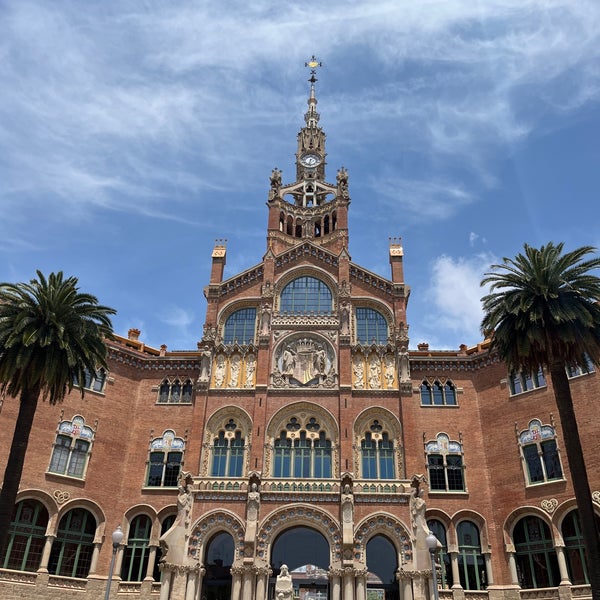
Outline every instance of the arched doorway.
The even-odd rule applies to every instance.
[[[202,583],[202,592],[201,596],[202,600],[229,600],[231,596],[231,568],[234,557],[234,542],[232,537],[229,533],[223,532],[219,532],[214,535],[207,544],[206,553],[204,563],[206,571]]]
[[[273,573],[269,583],[269,600],[274,597],[276,578],[283,564],[287,565],[292,576],[296,596],[301,600],[327,600],[329,596],[329,583],[327,571],[331,561],[331,557],[329,545],[325,537],[319,532],[308,527],[301,526],[285,530],[274,541],[271,556],[271,562]]]
[[[385,598],[385,600],[399,600],[399,586],[396,578],[396,574],[398,567],[398,553],[395,547],[388,538],[382,535],[376,535],[367,542],[366,549],[366,559],[368,572],[367,581],[368,598]]]

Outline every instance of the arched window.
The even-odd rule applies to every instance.
[[[462,521],[457,525],[458,549],[458,561],[460,580],[461,584],[465,590],[483,590],[487,584],[484,558],[481,552],[480,537],[479,531],[476,525],[470,521]]]
[[[370,426],[370,431],[365,432],[364,437],[361,441],[361,474],[363,479],[395,479],[395,474],[394,447],[392,439],[390,441],[388,432],[383,431],[383,426],[378,420],[374,420]]]
[[[150,447],[146,482],[146,486],[153,487],[176,487],[183,459],[183,455],[185,444],[184,439],[176,437],[172,430],[167,430],[161,438],[156,438],[151,442]]]
[[[298,479],[319,478],[330,478],[332,469],[332,446],[325,431],[321,430],[321,426],[315,417],[310,417],[303,427],[298,417],[291,417],[285,428],[274,442],[273,476],[283,478],[293,477]]]
[[[245,440],[233,419],[230,419],[223,430],[219,432],[218,436],[214,439],[211,476],[224,477],[240,477],[243,475],[244,451]]]
[[[89,572],[93,550],[93,544],[96,528],[96,521],[90,512],[82,508],[74,508],[65,514],[60,521],[56,538],[53,543],[48,566],[49,573],[54,575],[70,577],[86,578]]]
[[[174,380],[164,379],[159,388],[158,403],[161,404],[189,404],[192,402],[193,392],[193,382],[188,378],[182,383],[179,378],[175,378]]]
[[[421,405],[426,406],[456,406],[457,402],[456,395],[456,388],[452,381],[448,380],[443,384],[437,380],[432,384],[425,380],[421,384],[420,389],[421,401]]]
[[[356,310],[356,337],[358,342],[362,344],[369,344],[374,343],[379,344],[383,344],[387,343],[388,337],[388,325],[384,316],[376,310],[369,308],[362,308],[358,307]]]
[[[308,276],[304,276],[296,279],[291,282],[282,290],[280,298],[280,312],[294,314],[298,315],[310,313],[329,314],[332,310],[332,296],[331,291],[327,285],[318,279]]]
[[[221,531],[213,536],[208,542],[204,559],[204,563],[206,571],[205,575],[202,580],[202,596],[209,598],[229,598],[231,595],[231,568],[233,564],[235,549],[234,541],[231,535],[227,532]]]
[[[49,517],[48,512],[41,502],[31,499],[18,502],[9,530],[5,556],[0,564],[3,568],[24,571],[35,571],[39,568],[46,537],[46,530]]]
[[[124,550],[122,567],[121,572],[121,578],[125,581],[143,581],[146,576],[148,566],[149,554],[149,547],[151,528],[151,521],[149,517],[145,515],[137,515],[131,522],[129,530],[127,545]]]
[[[526,516],[517,523],[513,532],[513,537],[515,548],[515,555],[520,586],[526,589],[552,587],[557,586],[560,582],[560,578],[557,557],[548,525],[537,516]]]
[[[427,525],[441,544],[438,554],[439,558],[439,562],[441,569],[441,573],[440,584],[443,589],[450,589],[453,584],[453,579],[451,565],[451,559],[448,551],[446,527],[439,520],[428,520]]]
[[[62,421],[59,425],[48,470],[51,473],[84,479],[94,434],[94,431],[86,425],[83,417],[76,415],[69,421]]]
[[[447,435],[442,433],[437,436],[436,440],[426,443],[425,450],[427,455],[430,490],[448,492],[465,491],[463,456],[463,452],[462,443],[455,441],[451,441]]]
[[[549,425],[543,425],[539,419],[533,419],[529,424],[528,428],[519,434],[519,440],[527,484],[536,484],[563,479],[562,467],[558,450],[555,429]]]
[[[570,582],[575,585],[584,584],[589,584],[589,571],[586,560],[583,536],[578,511],[575,509],[568,513],[564,519],[561,528],[563,539],[565,543],[565,550]],[[600,519],[596,514],[596,526],[600,532]]]
[[[223,331],[223,344],[231,344],[235,342],[242,344],[252,343],[254,341],[256,326],[256,308],[248,307],[236,311],[227,318]]]

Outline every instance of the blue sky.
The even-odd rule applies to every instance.
[[[411,343],[451,349],[480,341],[480,277],[490,264],[520,251],[522,245],[564,241],[568,249],[587,244],[600,247],[600,4],[594,0],[381,0],[169,2],[121,1],[84,2],[8,0],[0,6],[0,281],[27,281],[40,269],[78,276],[82,288],[118,310],[114,323],[117,334],[137,326],[148,345],[167,344],[170,350],[195,348],[202,334],[206,306],[202,291],[208,280],[214,239],[228,238],[227,278],[260,262],[266,247],[266,202],[271,168],[280,167],[285,184],[294,180],[294,152],[308,93],[306,61],[313,53],[324,62],[316,89],[322,126],[327,134],[328,181],[343,164],[350,175],[350,251],[353,262],[389,277],[388,237],[402,237],[405,253],[405,280],[412,288],[408,314]]]

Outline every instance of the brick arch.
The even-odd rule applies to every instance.
[[[361,473],[360,455],[361,441],[363,439],[365,432],[369,430],[370,424],[375,420],[382,422],[385,430],[387,429],[394,444],[397,478],[402,479],[405,475],[403,471],[404,461],[403,462],[402,430],[401,424],[397,417],[389,410],[381,407],[369,407],[361,412],[356,418],[353,426],[354,470],[356,474]]]
[[[199,563],[203,561],[207,544],[216,533],[224,532],[228,533],[232,536],[234,543],[234,563],[240,562],[243,557],[243,546],[245,530],[244,524],[239,517],[232,512],[224,509],[219,509],[206,514],[194,524],[189,540],[188,547],[188,556]]]
[[[366,566],[366,547],[368,542],[377,535],[381,535],[390,541],[397,551],[398,565],[399,569],[403,564],[412,563],[413,559],[413,546],[409,530],[404,523],[389,513],[381,512],[370,515],[358,523],[355,529],[354,538],[354,559]]]
[[[263,521],[259,529],[257,537],[257,557],[269,564],[271,557],[272,545],[278,535],[288,529],[299,526],[307,527],[315,530],[322,534],[329,544],[330,552],[330,564],[333,565],[341,562],[341,552],[342,536],[338,522],[331,514],[313,506],[305,504],[295,504],[277,510],[268,515]]]
[[[59,490],[57,490],[52,496],[43,490],[35,489],[30,489],[28,490],[19,491],[16,498],[15,505],[24,500],[35,500],[40,502],[48,512],[48,516],[47,535],[56,532],[58,525],[58,517],[60,504],[58,501],[65,493]]]
[[[339,472],[339,426],[336,419],[330,411],[322,406],[311,402],[302,401],[284,406],[276,412],[275,412],[267,424],[265,432],[265,445],[264,468],[267,473],[271,473],[272,458],[275,438],[278,437],[282,429],[285,429],[286,422],[293,416],[298,415],[303,415],[307,418],[314,416],[318,417],[332,444],[332,476]]]
[[[157,519],[157,514],[155,508],[147,504],[137,504],[126,511],[124,516],[125,520],[123,529],[124,535],[123,543],[126,544],[129,538],[130,527],[133,519],[140,515],[144,515],[150,518],[151,524],[151,537],[154,526]]]
[[[211,449],[214,438],[218,435],[218,431],[222,428],[224,423],[230,419],[234,419],[242,433],[245,440],[244,461],[244,473],[247,473],[249,469],[249,450],[252,440],[252,419],[246,410],[238,406],[232,405],[217,409],[208,419],[204,433],[204,439],[202,445],[202,455],[199,472],[201,476],[207,477],[210,469],[210,461]]]
[[[87,499],[79,498],[65,503],[59,510],[53,530],[52,535],[56,535],[58,531],[58,527],[61,520],[66,513],[73,509],[79,508],[83,508],[87,510],[92,514],[96,521],[96,531],[94,539],[94,543],[102,543],[103,537],[105,536],[106,518],[103,510],[94,502]]]
[[[478,512],[470,510],[458,510],[452,517],[453,530],[452,534],[457,542],[457,528],[460,522],[467,521],[473,522],[478,528],[480,535],[481,550],[484,552],[490,547],[487,529],[487,523],[484,517]]]
[[[513,533],[516,523],[522,518],[526,516],[536,516],[546,523],[555,537],[555,530],[551,520],[546,512],[539,508],[534,506],[523,506],[512,511],[506,518],[503,525],[503,531],[506,550],[512,552],[514,551]]]

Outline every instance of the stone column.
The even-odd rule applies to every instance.
[[[195,600],[201,600],[203,578],[206,572],[205,568],[199,565],[197,576],[196,596]]]
[[[487,552],[489,553],[484,553],[485,566],[486,570],[486,575],[487,581],[486,583],[487,587],[492,586],[494,583],[491,558],[491,553]]]
[[[97,568],[98,560],[101,544],[100,542],[94,542],[93,549],[88,576],[95,575]],[[115,574],[117,572],[115,568]]]
[[[163,576],[162,577],[160,596],[160,600],[169,600],[171,584],[172,572],[166,569],[162,571]]]
[[[511,583],[514,585],[520,585],[517,572],[515,557],[514,551],[507,552],[508,556],[509,571],[511,578]]]
[[[562,546],[556,546],[555,549],[557,555],[559,570],[560,575],[561,579],[560,585],[572,585],[569,578],[564,547]]]
[[[268,579],[272,571],[267,567],[255,567],[256,583],[256,589],[255,600],[266,600]]]
[[[115,563],[114,567],[113,578],[120,579],[121,570],[122,566],[123,558],[123,546],[120,546],[117,550],[115,558]]]
[[[460,582],[460,578],[458,558],[458,552],[450,552],[451,565],[453,582],[452,589],[462,589]]]
[[[253,600],[254,596],[255,588],[255,578],[254,569],[251,565],[247,565],[243,567],[244,570],[242,578],[242,600]]]
[[[156,546],[149,546],[149,555],[147,567],[145,576],[145,580],[153,580],[153,575],[156,558],[156,554],[157,548]]]
[[[354,569],[351,567],[346,567],[343,571],[343,579],[344,583],[343,590],[343,600],[355,600],[354,595]]]
[[[198,582],[197,572],[193,571],[189,571],[187,577],[187,582],[185,596],[185,600],[195,600],[197,593],[197,580]]]
[[[361,569],[356,571],[356,600],[366,600],[367,578],[368,569]]]
[[[330,569],[328,572],[330,584],[331,592],[331,600],[341,600],[341,570],[337,569]]]
[[[243,569],[238,566],[231,566],[232,583],[232,587],[231,600],[240,600],[240,594],[242,586],[242,577]]]
[[[400,590],[401,594],[400,597],[404,600],[413,600],[413,595],[412,578],[408,576],[401,571],[396,573],[396,577],[399,583]]]
[[[44,573],[48,573],[48,564],[52,546],[56,536],[48,535],[46,537],[39,568],[37,572]]]

